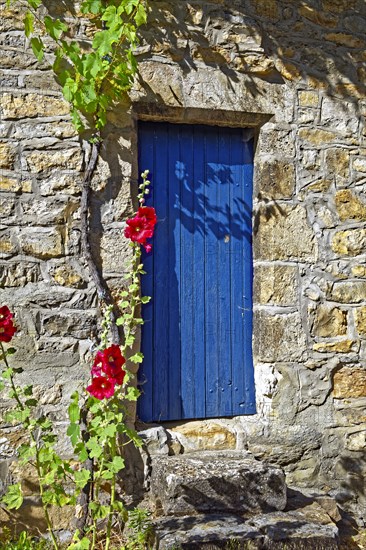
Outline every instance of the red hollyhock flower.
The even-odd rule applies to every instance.
[[[0,307],[0,324],[2,324],[4,322],[10,321],[13,319],[13,315],[7,305]]]
[[[119,346],[114,344],[113,345],[105,349],[103,353],[103,360],[102,371],[106,374],[109,379],[114,380],[117,385],[122,385],[125,374],[125,372],[122,368],[125,362],[125,358],[123,357]]]
[[[137,213],[137,217],[141,219],[145,220],[146,225],[152,227],[150,228],[154,228],[157,222],[157,218],[155,208],[153,207],[148,207],[144,206],[139,208]]]
[[[102,376],[98,377],[92,378],[92,382],[86,389],[90,394],[100,400],[112,397],[114,393],[115,385],[114,381]]]
[[[7,306],[2,306],[0,309],[0,341],[6,343],[10,342],[16,331],[17,330],[12,321],[13,317],[12,313]]]
[[[152,237],[154,232],[153,227],[148,224],[145,218],[141,218],[136,215],[134,218],[127,220],[127,226],[124,233],[127,238],[131,239],[131,241],[140,243],[140,244],[144,245],[147,239]]]
[[[99,351],[98,351],[94,360],[94,362],[91,371],[92,376],[101,376],[102,374],[102,368],[103,364],[104,356],[103,352]]]

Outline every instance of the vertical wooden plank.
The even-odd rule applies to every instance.
[[[252,181],[250,173],[246,173],[243,162],[247,154],[247,144],[239,139],[232,148],[232,165],[235,172],[233,191],[232,210],[232,232],[234,236],[232,246],[232,282],[231,305],[232,325],[233,329],[232,350],[234,367],[233,372],[233,414],[245,414],[256,411],[251,409],[253,404],[249,397],[254,387],[250,388],[247,370],[253,370],[252,359],[251,325],[252,313],[252,262],[251,241]]]
[[[230,162],[233,130],[220,128],[218,132],[219,136],[217,167],[218,202],[216,206],[219,230],[217,235],[219,271],[217,284],[218,316],[217,336],[218,342],[218,396],[219,400],[218,411],[221,416],[228,416],[232,414],[232,402],[231,387],[232,381],[231,370],[232,366],[231,347],[231,329],[230,300],[231,284],[230,251],[231,232],[230,227],[231,214],[230,209],[230,198],[233,181],[232,167]]]
[[[195,351],[194,346],[193,317],[194,313],[193,306],[194,269],[193,260],[194,207],[194,167],[193,126],[182,126],[180,130],[180,176],[180,229],[181,277],[180,286],[181,290],[180,311],[181,355],[181,384],[182,412],[183,418],[195,418],[194,406],[195,400],[195,391],[200,389],[194,387],[193,359]]]
[[[169,284],[169,273],[166,267],[168,261],[167,254],[169,250],[170,236],[168,218],[168,204],[166,198],[169,186],[168,173],[168,140],[167,129],[164,124],[155,124],[154,145],[155,155],[154,159],[155,169],[154,204],[159,222],[156,227],[153,252],[154,258],[153,287],[153,310],[154,320],[153,343],[153,420],[158,421],[168,418],[169,382],[170,367],[169,362],[169,329],[167,313],[169,306],[169,297],[167,291]]]
[[[252,203],[253,187],[253,141],[248,141],[244,140],[242,150],[242,163],[244,175],[243,196],[243,201],[245,209],[247,222],[246,227],[246,231],[247,237],[244,241],[244,297],[243,301],[244,313],[243,341],[244,345],[244,375],[245,401],[244,414],[251,414],[256,413],[255,398],[254,370],[253,365],[252,342],[253,302],[252,293],[253,295],[253,278],[252,225],[252,211],[253,207]]]
[[[205,190],[207,184],[205,180],[205,133],[202,127],[196,126],[194,130],[194,183],[193,206],[194,217],[193,238],[193,260],[192,264],[193,274],[193,345],[192,353],[193,359],[194,414],[194,418],[204,418],[206,414],[206,395],[205,386],[206,382],[205,367],[205,351],[206,345],[205,322],[205,268],[206,264],[205,255],[205,241],[206,237],[205,222]]]
[[[160,197],[167,205],[166,216],[169,239],[166,245],[165,270],[169,273],[164,291],[168,298],[168,307],[161,312],[168,324],[167,330],[169,361],[169,372],[168,395],[160,398],[165,398],[168,406],[168,414],[166,419],[182,419],[181,374],[181,350],[180,313],[182,299],[180,288],[181,269],[180,248],[180,212],[181,208],[180,201],[181,176],[180,135],[180,127],[175,125],[167,124],[167,150],[168,168],[166,176],[168,186],[165,195]]]
[[[206,417],[219,416],[218,358],[219,346],[217,335],[217,329],[219,320],[218,313],[218,288],[219,266],[217,234],[220,231],[215,208],[218,202],[218,196],[219,188],[216,181],[216,176],[213,168],[216,164],[218,153],[218,136],[216,128],[205,129],[206,139],[205,150],[206,164],[205,221],[206,240],[205,249],[205,259],[206,263],[205,284],[206,291],[205,296],[205,306],[206,356]]]

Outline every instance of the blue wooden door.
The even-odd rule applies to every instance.
[[[152,300],[143,310],[142,350],[145,358],[139,373],[142,395],[139,404],[139,417],[145,421],[156,421],[229,416],[255,413],[254,381],[252,355],[252,192],[253,146],[247,130],[215,127],[141,122],[139,128],[139,165],[141,170],[149,169],[152,183],[147,204],[155,206],[158,218],[152,253],[145,256],[146,275],[142,279],[143,294],[152,296]]]

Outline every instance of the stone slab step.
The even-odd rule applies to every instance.
[[[293,512],[276,512],[268,514],[260,515],[246,520],[231,514],[215,514],[158,519],[155,523],[156,535],[156,549],[161,550],[214,550],[218,549],[235,550],[245,549],[250,550],[334,550],[339,548],[337,540],[338,530],[334,523],[323,524],[308,522],[301,513]]]
[[[284,474],[281,469],[256,459],[249,453],[245,451],[207,451],[173,456],[161,456],[152,458],[151,483],[150,487],[151,495],[156,507],[156,515],[177,516],[187,516],[192,514],[222,512],[234,512],[239,515],[250,515],[284,509],[286,505],[286,487]]]

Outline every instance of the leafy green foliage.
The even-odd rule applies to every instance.
[[[24,17],[24,27],[26,36],[30,38],[32,50],[38,61],[42,61],[45,53],[45,44],[40,36],[47,34],[55,43],[55,60],[52,66],[54,72],[62,87],[64,97],[71,105],[72,120],[78,132],[83,130],[85,117],[93,131],[100,131],[107,122],[107,108],[130,88],[137,66],[133,51],[138,43],[137,29],[147,21],[147,0],[112,0],[107,3],[101,0],[84,0],[81,4],[81,11],[96,26],[90,49],[81,49],[78,41],[70,38],[70,30],[64,21],[47,15],[41,19],[36,11],[42,3],[47,7],[47,3],[40,0],[25,0],[29,8]],[[35,23],[36,18],[38,23],[37,28],[42,27],[37,35]],[[15,2],[20,0],[8,0],[8,4]]]

